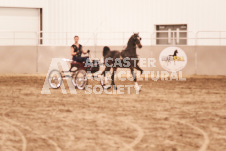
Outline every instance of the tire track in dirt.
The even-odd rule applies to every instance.
[[[19,135],[22,141],[22,146],[21,150],[24,151],[26,151],[27,145],[27,141],[23,133],[16,127],[10,124],[3,121],[0,121],[6,125],[7,125],[9,126],[4,128],[9,129],[10,129],[10,128],[17,132]]]
[[[126,149],[128,145],[122,141],[117,138],[115,138],[115,137],[103,134],[100,135],[104,135],[107,137],[105,138],[110,138],[110,139],[115,141],[116,142],[123,144],[124,147],[125,145]],[[65,148],[69,148],[69,145],[70,147],[72,141],[74,140],[74,136],[70,134],[71,131],[68,132],[68,133],[70,137],[71,138],[73,138],[67,143]],[[75,124],[74,123],[73,121],[66,118],[60,117],[58,116],[56,117],[62,120],[71,124]],[[85,144],[79,143],[80,144],[73,147],[77,148],[76,147],[78,148],[83,146]],[[56,113],[60,112],[59,110],[61,109],[57,109],[53,112],[55,116],[56,114]],[[74,111],[73,113],[72,111],[72,117],[76,116],[75,115]],[[98,146],[96,146],[94,147],[98,150],[100,150]],[[101,116],[102,119],[102,116],[100,115],[98,115],[99,118]],[[89,115],[92,116],[92,114]],[[82,114],[81,117],[82,119]],[[65,127],[64,129],[66,129]]]
[[[67,123],[63,123],[66,124],[70,123],[68,124],[73,125],[74,123],[72,119],[71,120],[67,118],[69,117],[63,117],[56,114],[61,114],[61,111],[59,110],[66,110],[61,108],[52,109],[54,108],[49,108],[51,111],[51,109],[54,110],[50,115],[51,117],[49,118],[53,118],[53,117],[59,120],[66,122]],[[72,135],[72,133],[71,129],[66,128],[68,127],[62,126],[61,126],[62,128],[66,133],[68,137],[69,138],[70,138],[67,142],[64,147],[66,151],[67,150],[72,149],[71,146],[73,142],[75,139],[74,135]],[[79,145],[74,145],[73,148],[80,147],[81,147],[85,144],[79,143]],[[38,111],[43,111],[43,109],[47,110],[46,109],[48,108],[39,108],[40,109],[36,109],[35,111],[40,110]],[[72,116],[68,116],[70,117],[74,117],[75,114],[72,111]],[[95,146],[96,149],[99,150],[98,147],[99,146]],[[40,117],[40,114],[39,115]]]
[[[130,122],[132,121],[127,119],[129,118],[115,118],[108,115],[104,113],[102,113],[98,115],[102,118],[104,118],[111,123],[112,121],[114,124],[114,120],[113,119],[119,120],[120,121],[131,127],[132,127],[138,131],[138,135],[134,140],[134,141],[129,144],[126,143],[121,139],[117,137],[116,139],[116,137],[108,136],[109,137],[115,140],[115,141],[120,143],[123,144],[123,147],[128,150],[133,151],[135,146],[141,141],[144,135],[143,129],[138,125],[134,123]],[[113,120],[110,120],[111,119]]]
[[[219,139],[226,139],[226,136],[221,133],[223,132],[218,129],[212,128],[211,131],[215,132],[213,133],[218,135],[214,136]]]
[[[178,119],[174,119],[170,121],[173,121],[171,122],[179,123],[183,125],[185,125],[192,128],[193,129],[194,129],[203,135],[204,141],[202,145],[199,149],[198,151],[206,151],[208,147],[210,141],[207,133],[203,130],[198,127],[191,124],[185,122]]]
[[[16,148],[10,147],[3,147],[3,149],[7,149],[10,151],[19,151],[15,149]],[[5,150],[3,150],[3,151],[4,151]]]
[[[14,124],[19,126],[22,127],[22,128],[27,130],[35,134],[41,138],[46,140],[55,147],[56,151],[61,151],[61,148],[59,148],[58,144],[44,135],[41,134],[31,129],[30,127],[23,125],[20,123],[16,121],[6,117],[5,115],[7,115],[5,114],[9,112],[13,109],[10,109],[2,113],[2,117],[8,122],[11,124]],[[25,151],[27,150],[22,150]]]
[[[115,119],[121,121],[127,125],[130,125],[128,126],[132,127],[138,131],[138,135],[132,143],[128,144],[123,141],[118,137],[115,137],[108,135],[102,133],[101,135],[102,135],[106,138],[108,138],[119,144],[122,144],[124,149],[121,150],[125,150],[125,149],[130,151],[134,151],[133,147],[139,143],[143,137],[144,135],[144,133],[140,126],[131,122],[127,119]],[[99,120],[105,119],[107,121],[111,123],[115,121],[109,119],[114,119],[114,118],[109,116],[106,114],[100,113],[96,116],[92,118],[92,116],[95,116],[91,113],[89,113],[91,117],[87,118],[90,119],[95,119],[97,118]],[[70,120],[69,119],[57,116],[57,118],[61,118],[60,119],[69,123],[73,124],[74,123]],[[59,112],[60,109],[56,109],[54,112],[54,115]],[[66,146],[68,147],[72,141],[72,140],[68,142]],[[73,112],[72,113],[74,118],[75,113]],[[75,137],[73,136],[69,135],[73,138]],[[82,114],[81,117],[82,119]],[[78,145],[77,147],[79,147]],[[70,135],[70,132],[69,133]]]
[[[134,151],[134,149],[132,148],[130,148],[130,146],[122,141],[121,139],[117,137],[113,137],[109,135],[103,134],[100,135],[104,135],[105,138],[109,138],[109,139],[113,140],[119,144],[122,144],[124,148],[119,150],[122,151],[120,150],[124,151],[124,149],[131,150],[129,151]]]
[[[67,133],[70,139],[69,140],[66,144],[65,147],[67,149],[69,149],[71,144],[72,144],[73,140],[75,140],[75,137],[70,133],[72,132],[65,127],[62,127]],[[68,123],[73,123],[65,118],[56,117],[59,118],[64,121]],[[59,109],[57,109],[54,113],[54,115],[59,112]]]
[[[4,146],[4,143],[6,139],[6,136],[5,135],[1,135],[0,146]],[[5,129],[5,128],[6,127],[2,128]]]
[[[60,109],[61,111],[62,109],[60,108],[55,109],[52,113],[51,116],[55,116],[54,117],[66,122],[71,124],[73,125],[74,123],[72,119],[68,119],[68,117],[62,117],[57,115],[57,113],[61,113]],[[71,133],[71,131],[64,127],[61,127],[68,132],[68,136],[70,137],[70,141],[67,142],[65,146],[66,149],[68,149],[72,143],[72,142],[75,138]],[[73,148],[85,147],[84,145],[84,141],[86,140],[81,140],[77,142],[79,144],[72,147],[75,147]],[[72,110],[72,116],[69,117],[75,117],[75,114]],[[101,150],[97,147],[99,146],[95,146],[96,149],[99,150]],[[78,118],[82,118],[82,114],[81,117]],[[118,139],[113,139],[116,140]]]
[[[141,141],[144,136],[144,132],[142,128],[138,125],[134,123],[133,123],[129,120],[124,118],[120,118],[122,119],[118,119],[126,123],[130,126],[137,130],[138,134],[138,135],[134,140],[133,142],[127,145],[128,148],[132,150],[133,150],[134,147]]]
[[[58,116],[55,115],[59,112],[59,108],[55,109],[51,108],[39,108],[34,111],[42,111],[43,109],[48,110],[46,109],[52,110],[50,109],[55,110],[50,114],[51,118],[54,117],[59,119],[68,123],[73,123],[65,118],[62,118]],[[67,131],[68,138],[70,138],[69,141],[68,140],[65,146],[65,149],[68,150],[73,141],[74,139],[75,141],[75,137],[71,134],[71,131],[67,129],[67,128],[63,126],[62,128],[66,133]],[[39,115],[40,117],[40,114]]]
[[[123,149],[120,149],[120,151],[122,150],[122,151],[126,150],[125,149],[130,151],[134,151],[133,147],[130,146],[130,144],[125,143],[123,140],[118,137],[114,136],[115,137],[108,135],[102,133],[101,135],[103,135],[107,138],[109,138],[114,141],[118,143],[118,144],[122,144],[123,145]],[[114,120],[115,118],[108,115],[104,113],[99,113],[97,117],[103,120],[104,119],[110,123],[114,123],[114,122],[113,118]],[[123,121],[125,124],[124,120],[118,119],[115,120],[118,120]],[[110,120],[111,119],[113,120]]]

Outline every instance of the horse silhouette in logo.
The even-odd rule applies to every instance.
[[[178,52],[176,49],[173,54],[173,55],[164,56],[162,57],[162,61],[166,61],[168,66],[169,63],[171,63],[171,61],[174,61],[174,65],[176,60],[177,60],[177,56]]]

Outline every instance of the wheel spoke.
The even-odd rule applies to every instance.
[[[76,85],[78,89],[84,89],[87,84],[88,80],[87,82],[87,75],[85,70],[78,70],[76,74],[75,75],[72,80],[74,80],[72,82]]]
[[[60,87],[62,83],[62,77],[60,71],[53,69],[55,70],[53,70],[49,73],[48,80],[50,87],[55,89]]]

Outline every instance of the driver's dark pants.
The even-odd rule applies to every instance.
[[[75,56],[71,59],[73,59],[73,61],[79,62],[83,63],[82,62],[86,63],[90,63],[89,57],[79,57],[81,56],[75,57]],[[87,66],[89,66],[88,64]],[[86,66],[86,65],[85,64],[85,66]]]

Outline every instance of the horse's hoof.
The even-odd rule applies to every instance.
[[[141,91],[141,87],[137,85],[135,85],[135,89],[138,93],[139,92]]]
[[[135,88],[136,91],[139,92],[142,90],[139,88]]]

